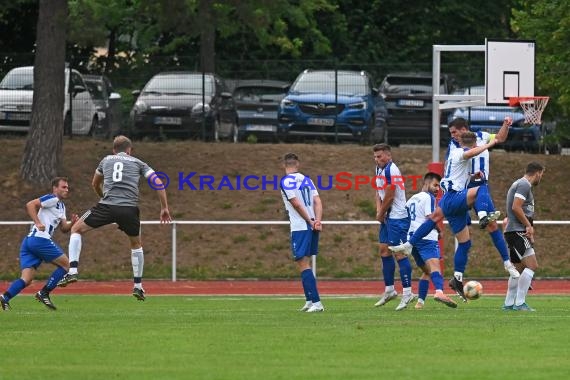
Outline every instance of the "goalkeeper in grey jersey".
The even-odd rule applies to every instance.
[[[170,213],[168,208],[166,192],[162,183],[152,168],[144,162],[135,157],[131,156],[132,146],[131,140],[124,136],[117,136],[113,143],[113,154],[105,157],[99,164],[93,177],[92,184],[94,190],[101,199],[93,208],[86,212],[72,228],[69,245],[70,269],[67,275],[59,282],[58,286],[65,286],[78,280],[78,265],[82,242],[82,234],[94,229],[114,222],[128,236],[130,243],[134,282],[133,296],[139,300],[145,301],[145,294],[142,284],[144,257],[140,234],[140,221],[138,204],[139,198],[139,181],[141,176],[152,181],[160,202],[160,223],[167,223],[171,221]]]

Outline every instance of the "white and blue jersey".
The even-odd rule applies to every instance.
[[[482,178],[470,182],[467,186],[472,187],[478,186],[485,183],[489,180],[490,168],[489,155],[489,151],[485,149],[485,151],[470,159],[469,176],[479,172],[483,174]],[[476,132],[477,139],[476,146],[481,146],[489,143],[495,138],[495,134],[491,134],[486,132],[478,131]],[[460,144],[451,138],[446,155],[446,162],[450,154],[453,151],[461,148]]]
[[[387,217],[393,219],[403,219],[408,217],[406,206],[405,181],[398,167],[391,161],[389,161],[384,168],[376,167],[376,183],[378,194],[381,200],[384,201],[385,195],[385,189],[391,184],[394,188],[394,199],[392,204],[387,213]]]
[[[435,211],[436,203],[435,197],[430,193],[423,191],[416,194],[409,199],[407,203],[407,207],[410,215],[410,226],[408,236],[411,237],[416,230],[428,219],[428,215],[432,214]],[[428,259],[440,259],[438,240],[438,233],[436,229],[434,229],[413,246],[412,255],[418,266],[423,267]]]
[[[45,230],[43,231],[38,230],[34,223],[31,227],[28,236],[33,237],[39,237],[47,239],[51,239],[56,228],[59,226],[60,222],[66,220],[65,204],[57,198],[54,194],[48,194],[39,198],[41,205],[41,207],[38,213],[38,217],[41,223],[45,226]]]
[[[465,189],[469,180],[469,161],[463,157],[464,152],[469,149],[463,148],[459,149],[456,149],[450,152],[449,157],[447,158],[444,176],[440,183],[441,187],[445,192],[456,191],[460,191]]]

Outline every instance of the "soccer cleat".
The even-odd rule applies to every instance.
[[[58,283],[57,286],[60,287],[65,287],[70,284],[78,281],[78,274],[71,274],[67,273]]]
[[[389,250],[393,253],[399,253],[403,254],[407,256],[411,256],[413,247],[409,242],[405,242],[405,243],[399,245],[393,246],[388,246]]]
[[[508,263],[504,265],[505,270],[509,273],[512,278],[515,279],[520,277],[520,274],[514,265],[509,261]]]
[[[8,301],[6,301],[3,295],[1,296],[0,297],[0,304],[3,311],[7,311],[11,310],[11,307]]]
[[[411,294],[407,296],[403,296],[399,304],[395,309],[397,311],[403,310],[403,309],[407,308],[408,304],[417,299],[417,295],[416,295],[412,293],[413,294]]]
[[[424,305],[424,302],[421,302],[419,299],[414,308],[417,310],[419,310],[423,309]]]
[[[501,309],[504,311],[510,311],[514,310],[514,305],[505,305],[507,304],[503,305]]]
[[[322,312],[324,311],[324,306],[315,304],[312,304],[306,311],[307,313]]]
[[[375,307],[382,306],[386,304],[388,302],[398,297],[396,296],[398,295],[396,291],[393,291],[389,293],[384,293],[384,294],[380,299],[379,301],[374,304]]]
[[[301,308],[300,307],[299,311],[304,312],[305,312],[313,305],[312,301],[306,301],[305,305]]]
[[[442,293],[440,294],[438,294],[434,295],[434,300],[447,306],[453,308],[457,308],[457,303],[452,300],[451,298],[446,295]]]
[[[454,290],[459,297],[464,301],[462,302],[466,302],[468,301],[464,293],[463,288],[463,282],[458,280],[454,277],[449,281],[449,284],[450,288]]]
[[[146,297],[145,298],[145,293],[144,289],[134,287],[136,288],[133,288],[132,294],[136,299],[140,301],[144,301]]]
[[[536,310],[532,308],[528,305],[525,303],[521,304],[523,305],[515,305],[513,306],[513,310],[517,311],[521,311],[532,312],[536,311]]]
[[[485,216],[479,220],[479,228],[483,230],[484,229],[490,224],[488,223],[490,223],[499,219],[501,215],[501,211],[492,211],[494,212],[490,212],[487,216]]]
[[[35,295],[35,299],[42,303],[48,308],[52,310],[56,310],[56,307],[52,302],[49,296],[49,292],[42,292],[40,289]]]

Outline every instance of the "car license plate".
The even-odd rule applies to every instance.
[[[277,128],[276,126],[270,125],[247,125],[246,128],[247,131],[251,131],[270,132],[276,132]]]
[[[31,117],[31,113],[20,113],[4,112],[0,112],[0,119],[5,120],[12,120],[29,121]]]
[[[306,122],[310,125],[325,126],[333,126],[334,124],[334,119],[315,118],[311,118]]]
[[[181,125],[182,121],[180,117],[155,117],[154,122],[155,124],[170,125]]]
[[[407,99],[401,99],[396,103],[400,106],[405,107],[424,107],[424,102],[423,100]]]

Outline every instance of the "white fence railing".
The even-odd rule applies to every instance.
[[[177,240],[177,225],[289,225],[288,221],[177,221],[171,221],[171,231],[172,250],[171,254],[172,270],[172,281],[176,283],[177,277]],[[378,225],[378,221],[323,221],[323,225]],[[570,225],[570,221],[562,221],[546,220],[544,221],[534,221],[534,224],[539,225]],[[0,221],[0,226],[31,225],[31,221]],[[160,221],[141,221],[141,225],[157,225],[161,224]],[[312,255],[312,269],[316,277],[316,257]],[[472,221],[473,224],[478,224],[478,221]],[[497,222],[502,225],[502,220]],[[447,225],[447,220],[443,222]]]

